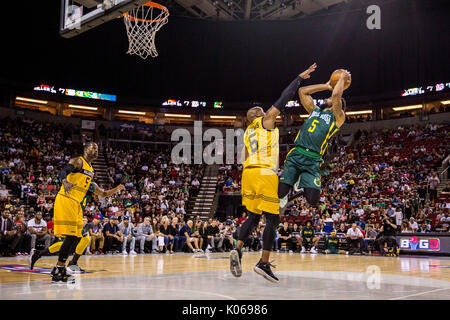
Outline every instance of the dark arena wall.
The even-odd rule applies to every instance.
[[[295,75],[314,61],[320,66],[309,83],[326,81],[333,70],[343,67],[351,70],[353,82],[346,95],[356,97],[373,97],[426,83],[446,82],[450,73],[450,65],[447,60],[450,47],[448,28],[448,10],[442,9],[450,3],[445,0],[422,1],[414,0],[350,1],[344,12],[325,11],[315,16],[293,21],[227,22],[207,21],[170,16],[169,23],[158,32],[156,39],[159,58],[143,61],[136,57],[126,55],[128,44],[124,25],[121,20],[113,21],[72,39],[61,38],[58,33],[59,21],[59,9],[52,0],[27,4],[28,10],[20,13],[20,19],[11,14],[1,22],[4,31],[13,28],[16,32],[4,32],[3,38],[4,47],[0,78],[33,83],[45,81],[67,87],[88,88],[102,92],[114,92],[121,95],[161,99],[169,97],[199,97],[232,101],[273,101]],[[367,5],[378,4],[381,9],[381,30],[370,30],[366,27]]]

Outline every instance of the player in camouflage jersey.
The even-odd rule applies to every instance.
[[[342,97],[345,83],[350,79],[350,72],[344,71],[333,89],[329,82],[300,88],[299,93],[301,102],[310,115],[301,128],[294,141],[295,147],[291,149],[286,158],[284,166],[284,170],[280,178],[278,191],[278,195],[280,200],[280,208],[284,208],[288,202],[302,194],[312,206],[316,206],[320,200],[321,182],[320,164],[323,162],[322,157],[324,155],[330,140],[343,124],[345,121],[345,101]],[[315,106],[311,94],[324,90],[328,90],[332,91],[332,96],[319,106]],[[292,187],[297,193],[289,197]]]

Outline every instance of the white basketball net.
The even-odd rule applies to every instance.
[[[140,56],[143,60],[150,56],[154,58],[158,56],[155,44],[155,35],[160,28],[168,22],[168,11],[161,10],[152,6],[140,6],[134,9],[127,13],[129,14],[124,16],[124,21],[126,26],[129,43],[129,47],[127,54],[133,55],[134,54]]]

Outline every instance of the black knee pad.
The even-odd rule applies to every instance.
[[[320,190],[312,188],[304,188],[304,196],[310,205],[314,207],[317,206],[320,200]]]
[[[80,238],[79,238],[75,236],[66,236],[62,245],[61,246],[59,253],[58,260],[65,263],[68,257],[71,253],[72,248],[78,243]]]
[[[280,222],[280,216],[277,214],[265,213],[265,217],[266,223],[265,228],[263,234],[263,250],[271,251],[275,237],[276,229],[278,226]]]
[[[238,236],[238,240],[245,241],[253,231],[260,221],[261,215],[257,214],[254,213],[247,210],[247,219],[242,225],[239,232]]]

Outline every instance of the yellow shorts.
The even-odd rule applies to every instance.
[[[58,194],[55,200],[54,209],[54,233],[56,237],[63,237],[68,235],[71,236],[82,237],[83,221],[83,214],[81,206],[78,202],[64,195]]]
[[[274,214],[279,214],[279,208],[278,189],[279,177],[271,169],[265,168],[247,168],[243,170],[241,184],[242,204],[251,212],[258,214],[262,214],[263,211]]]

